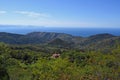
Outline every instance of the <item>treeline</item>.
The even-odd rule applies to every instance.
[[[23,45],[25,46],[15,45],[7,45],[3,43],[0,43],[0,80],[119,80],[120,78],[120,49],[119,45],[115,48],[105,52],[105,53],[102,51],[82,50],[68,49],[59,49],[51,47],[47,46],[49,47],[34,46],[30,45],[30,46]],[[54,58],[50,57],[54,54],[60,54],[60,56],[56,58]]]

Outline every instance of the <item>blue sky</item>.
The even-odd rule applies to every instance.
[[[88,28],[95,27],[107,27],[116,28],[120,27],[120,0],[0,0],[0,24],[9,25],[33,25],[37,26],[56,27],[90,27]]]

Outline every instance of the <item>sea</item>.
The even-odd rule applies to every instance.
[[[120,36],[120,28],[70,28],[58,27],[60,28],[56,27],[41,27],[27,26],[15,26],[17,27],[13,26],[15,27],[9,26],[5,26],[1,27],[0,25],[0,32],[17,33],[15,34],[25,34],[33,32],[50,32],[63,33],[70,34],[74,36],[88,37],[89,36],[97,34],[101,34],[108,33],[113,35]]]

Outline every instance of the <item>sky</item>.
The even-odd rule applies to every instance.
[[[100,27],[104,28],[108,27],[115,28],[120,28],[120,0],[0,0],[0,24],[3,25],[29,25],[36,26],[55,27],[77,27],[84,28],[89,27],[89,28],[93,27],[97,28]]]

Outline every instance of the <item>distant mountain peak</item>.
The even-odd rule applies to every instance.
[[[70,34],[63,33],[51,32],[33,32],[26,34],[29,35],[34,35],[47,34],[57,34],[60,35],[58,34],[70,35]],[[72,36],[72,35],[71,34],[71,36]]]
[[[89,38],[98,38],[96,37],[100,38],[98,37],[107,38],[116,37],[114,35],[107,33],[101,33],[103,34],[98,34],[90,36]]]

